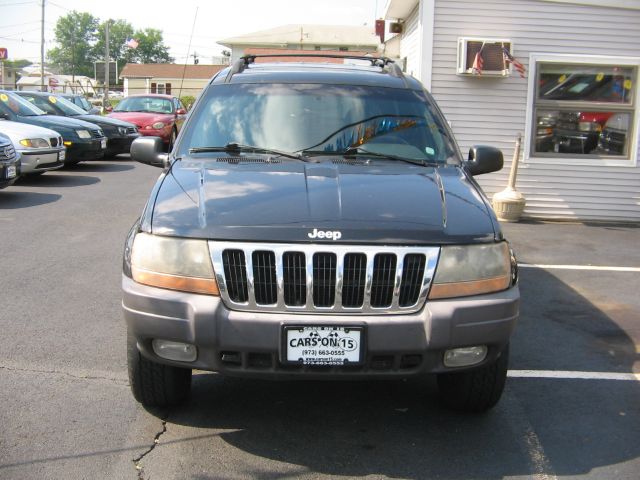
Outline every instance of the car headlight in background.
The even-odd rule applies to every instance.
[[[504,242],[499,243],[461,246],[442,246],[440,255],[429,297],[433,299],[468,296],[500,291],[509,288],[512,280],[511,271],[511,256],[508,244]]]
[[[86,139],[92,138],[91,137],[91,135],[89,131],[85,130],[76,130],[76,134],[77,134],[79,138]]]
[[[135,236],[131,254],[131,271],[133,280],[139,283],[160,288],[214,295],[220,295],[209,253],[207,240],[189,239],[157,236],[144,233],[140,233]]]
[[[19,141],[20,144],[28,148],[48,148],[49,144],[45,139],[41,138],[34,138],[32,139],[24,139]]]
[[[578,125],[580,131],[595,132],[600,132],[602,128],[600,124],[596,122],[582,121],[580,121]]]
[[[165,123],[163,122],[156,122],[151,125],[151,128],[156,129],[161,129],[165,127]]]

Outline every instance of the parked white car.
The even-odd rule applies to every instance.
[[[66,155],[66,148],[63,143],[63,139],[56,131],[33,125],[4,120],[0,120],[0,132],[11,139],[16,151],[21,154],[21,174],[34,174],[56,169],[63,167]]]

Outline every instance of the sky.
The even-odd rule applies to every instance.
[[[54,47],[54,29],[57,19],[73,10],[88,12],[102,21],[108,19],[125,19],[133,25],[134,29],[157,28],[163,32],[165,44],[170,47],[170,53],[177,63],[184,63],[187,56],[191,30],[195,23],[190,54],[197,53],[201,64],[211,63],[212,56],[219,56],[224,47],[217,45],[217,40],[287,24],[372,25],[378,12],[382,9],[386,0],[180,0],[176,1],[156,0],[45,0],[45,51]],[[24,59],[40,62],[40,34],[41,0],[0,0],[0,46],[8,49],[9,60]]]

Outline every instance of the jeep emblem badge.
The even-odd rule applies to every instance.
[[[339,240],[342,236],[342,233],[339,231],[328,231],[330,230],[325,231],[319,230],[315,227],[312,232],[308,233],[308,237],[311,239],[331,239],[335,241]]]

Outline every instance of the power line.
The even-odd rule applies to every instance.
[[[49,1],[48,4],[59,8],[69,12],[71,12],[73,11],[63,6],[53,2]]]
[[[3,36],[0,36],[1,39],[5,39],[9,41],[25,43],[29,43],[38,44],[41,42],[39,41],[29,40],[12,38]]]
[[[5,29],[3,28],[8,28],[19,27],[32,24],[39,23],[41,22],[39,21],[33,21],[29,22],[26,22],[17,24],[7,25],[0,25],[0,28]]]
[[[9,39],[22,36],[25,34],[31,33],[36,31],[40,31],[40,27],[37,27],[39,28],[28,30],[23,32],[11,34],[4,36],[0,37],[1,38]]]
[[[3,6],[17,6],[33,4],[37,4],[37,2],[35,1],[30,1],[26,2],[20,2],[7,4],[3,4]]]

